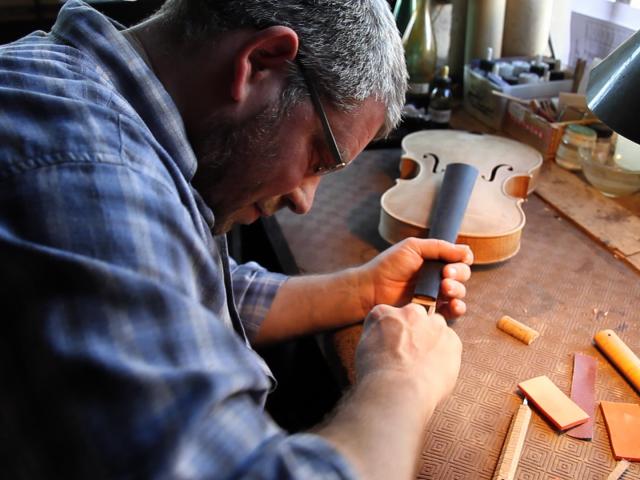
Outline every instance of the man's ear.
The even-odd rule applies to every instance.
[[[232,98],[236,101],[243,101],[255,86],[270,75],[281,75],[288,67],[288,62],[294,60],[298,51],[298,36],[292,29],[282,26],[273,26],[257,32],[249,37],[235,56],[233,78],[231,88]]]

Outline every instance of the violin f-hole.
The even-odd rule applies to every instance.
[[[492,169],[491,175],[489,179],[488,180],[484,174],[480,177],[485,180],[490,182],[494,181],[496,176],[499,169],[503,167],[507,167],[508,171],[514,171],[513,167],[507,164],[499,164]]]
[[[423,155],[424,160],[425,159],[428,159],[430,156],[434,158],[435,161],[434,164],[432,171],[432,173],[437,173],[437,169],[440,162],[440,160],[438,156],[436,154],[432,153],[427,153]]]
[[[407,180],[414,178],[418,173],[419,161],[414,160],[410,157],[406,157],[402,156],[400,163],[400,178]],[[440,159],[436,154],[432,153],[426,153],[422,155],[424,160],[428,160],[430,157],[433,157],[434,161],[432,173],[437,173],[438,167],[440,163]]]

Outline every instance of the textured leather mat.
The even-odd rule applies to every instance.
[[[523,206],[527,219],[519,254],[503,264],[474,268],[468,287],[468,314],[452,325],[462,340],[464,347],[460,376],[453,395],[439,406],[429,424],[423,454],[419,460],[418,479],[488,479],[492,477],[511,418],[522,402],[515,388],[518,382],[545,374],[568,396],[571,388],[573,353],[580,352],[598,358],[596,400],[640,403],[640,397],[592,344],[593,335],[601,329],[612,328],[636,353],[640,353],[640,276],[559,215],[534,194]],[[387,246],[377,232],[380,194],[395,183],[400,150],[378,150],[364,152],[355,163],[340,173],[326,177],[320,185],[312,211],[305,217],[282,211],[276,217],[298,266],[302,272],[322,272],[331,271],[368,260]],[[597,409],[593,441],[583,441],[559,433],[534,410],[516,477],[520,479],[605,479],[615,466],[601,412]],[[352,360],[360,329],[354,326],[329,337],[327,355],[336,354],[343,374],[352,375]],[[538,330],[541,336],[528,347],[495,327],[496,322],[502,315],[508,315]],[[623,479],[640,479],[640,464],[632,464]]]

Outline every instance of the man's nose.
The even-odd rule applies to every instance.
[[[321,179],[319,176],[309,176],[304,179],[300,185],[286,196],[288,202],[288,206],[294,213],[301,214],[306,214],[311,209],[317,188]]]

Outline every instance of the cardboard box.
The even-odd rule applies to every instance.
[[[497,130],[501,129],[506,114],[508,99],[493,94],[493,90],[523,99],[538,99],[556,97],[561,92],[570,92],[574,80],[570,79],[500,87],[492,82],[466,64],[464,71],[464,108],[472,115],[487,125]]]
[[[558,122],[550,122],[535,113],[526,105],[511,101],[508,101],[505,118],[502,127],[502,131],[510,137],[529,145],[537,150],[542,154],[545,161],[553,161],[559,144],[563,136],[565,127],[570,124],[589,124],[598,121],[594,117],[577,120]]]

